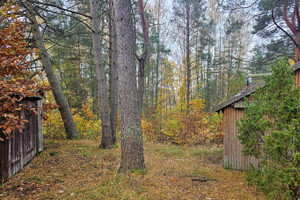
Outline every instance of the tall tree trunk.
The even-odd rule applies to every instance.
[[[161,0],[158,0],[157,5],[158,3],[157,14],[157,38],[156,55],[156,68],[155,70],[156,74],[155,91],[155,110],[156,110],[158,105],[158,101],[159,81],[159,75],[160,57],[160,14],[161,4]]]
[[[116,28],[118,55],[117,63],[119,68],[119,91],[121,107],[121,148],[122,152],[119,173],[129,171],[135,169],[144,171],[145,169],[143,147],[143,140],[140,120],[140,116],[138,110],[138,101],[136,77],[135,50],[135,43],[133,22],[133,18],[131,10],[131,0],[114,0],[114,4]]]
[[[92,33],[93,47],[94,61],[96,69],[96,73],[98,82],[99,97],[100,101],[100,111],[102,130],[102,139],[100,147],[105,149],[113,145],[113,140],[111,128],[111,123],[109,110],[108,95],[106,80],[105,66],[103,65],[102,50],[101,36],[100,25],[100,18],[99,20],[100,12],[99,6],[97,0],[90,0],[90,9],[92,18],[91,21],[91,26],[93,31]]]
[[[37,47],[40,51],[40,55],[43,67],[44,68],[54,96],[57,105],[58,105],[63,121],[67,136],[67,139],[74,139],[79,136],[78,135],[74,121],[71,112],[69,105],[65,99],[60,87],[59,83],[52,67],[52,66],[49,55],[46,49],[39,29],[39,25],[36,19],[36,14],[32,7],[30,3],[24,3],[23,5],[25,6],[28,11],[28,18],[31,20],[32,24],[33,34],[36,44]]]
[[[296,39],[295,40],[298,45],[297,47],[296,45],[296,60],[299,61],[300,61],[300,31],[297,31],[297,34],[295,36]]]
[[[113,0],[110,0],[110,18],[109,16],[110,22],[109,24],[110,34],[110,80],[109,78],[110,84],[110,110],[111,126],[113,141],[115,144],[116,140],[117,121],[118,109],[118,74],[117,55],[117,51],[116,34],[114,17]]]
[[[190,4],[189,0],[187,0],[186,3],[186,18],[187,22],[186,27],[186,63],[187,67],[186,74],[187,78],[186,78],[187,83],[186,100],[187,104],[186,113],[189,114],[190,94],[190,86],[191,78],[190,61]]]
[[[142,116],[143,98],[144,94],[145,74],[145,66],[147,63],[150,57],[150,41],[148,29],[145,15],[144,11],[144,7],[143,0],[139,0],[139,10],[141,22],[142,23],[143,37],[144,42],[143,53],[142,57],[139,60],[139,64],[138,83],[138,89],[139,109],[139,114],[141,118]]]
[[[78,49],[78,64],[77,62],[78,71],[79,79],[81,83],[82,88],[83,102],[86,103],[86,92],[85,85],[81,72],[81,56],[80,41],[79,34],[78,36],[78,41],[77,45]]]

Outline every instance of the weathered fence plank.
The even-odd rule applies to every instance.
[[[23,117],[28,120],[22,133],[16,130],[12,131],[13,138],[5,140],[0,142],[0,179],[1,183],[5,182],[12,176],[22,170],[27,163],[30,162],[37,152],[41,152],[43,149],[43,144],[42,121],[42,114],[41,109],[37,110],[37,116],[35,112],[29,109],[23,109],[20,114]],[[28,98],[21,103],[28,105],[26,106],[38,109],[37,108],[42,106],[40,98]]]

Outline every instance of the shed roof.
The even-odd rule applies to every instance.
[[[217,112],[236,102],[253,93],[260,87],[264,87],[265,83],[259,83],[257,84],[252,86],[238,94],[228,99],[217,105],[216,105],[212,108],[212,112]],[[297,62],[297,63],[293,65],[294,69],[294,71],[296,71],[300,69],[300,62]]]

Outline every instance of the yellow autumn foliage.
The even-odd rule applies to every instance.
[[[222,126],[222,114],[214,114],[208,113],[203,111],[204,105],[204,100],[201,98],[191,101],[189,114],[186,114],[186,109],[185,111],[186,104],[182,103],[178,107],[163,113],[158,108],[157,113],[159,116],[151,120],[143,118],[142,123],[142,127],[144,135],[150,140],[161,141],[165,141],[173,143],[180,145],[187,144],[209,144],[214,143],[218,144],[222,143],[223,139]]]
[[[89,138],[96,136],[99,136],[101,133],[101,120],[94,114],[93,113],[88,103],[84,103],[81,109],[80,110],[74,109],[72,109],[73,118],[80,138],[82,139]],[[60,138],[65,139],[66,137],[65,131],[62,119],[60,113],[58,109],[48,109],[47,111],[43,113],[46,116],[43,118],[47,119],[43,121],[44,135],[45,137],[58,139]],[[44,103],[47,104],[55,103],[52,95],[48,96],[47,97],[47,102]]]

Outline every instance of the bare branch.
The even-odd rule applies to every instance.
[[[75,11],[64,8],[61,7],[54,4],[47,3],[31,0],[27,0],[31,3],[38,4],[42,4],[42,5],[54,7],[64,11],[79,15],[86,17],[90,19],[91,19],[91,16]]]
[[[27,78],[30,79],[31,79],[37,75],[42,71],[45,69],[41,68],[43,69],[39,70],[36,71]]]
[[[256,4],[259,0],[255,0],[253,3],[248,6],[242,6],[236,7],[230,10],[242,9],[245,9],[250,8]]]
[[[289,20],[287,14],[287,2],[285,2],[283,6],[283,12],[282,10],[283,14],[283,18],[285,22],[289,28],[293,33],[295,35],[297,34],[297,30],[296,29],[294,25],[293,27],[293,25]],[[273,11],[272,9],[272,18],[274,18]]]
[[[48,10],[39,6],[35,6],[38,7],[38,8],[43,10],[45,11],[54,13],[60,15],[64,15],[72,18],[80,22],[86,26],[90,31],[93,31],[88,23],[83,20],[79,19],[81,18],[76,17],[73,15],[72,15],[65,13],[59,13],[54,11]]]
[[[292,40],[296,47],[298,47],[299,46],[293,37],[286,31],[281,27],[279,26],[275,20],[274,14],[274,10],[272,8],[272,18],[273,22],[276,26],[278,28],[283,32]]]

